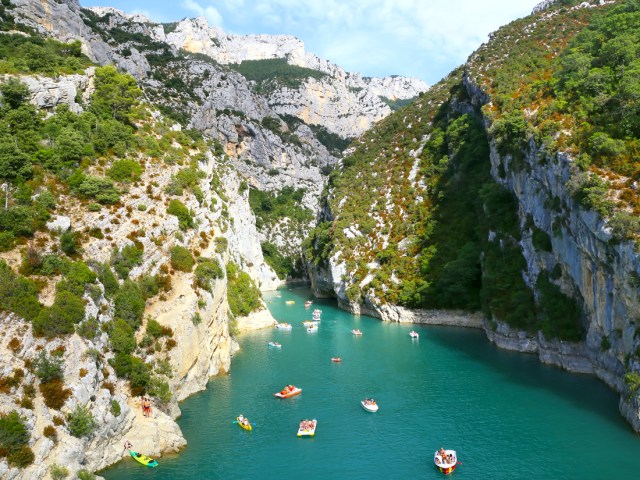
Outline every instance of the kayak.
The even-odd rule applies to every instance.
[[[138,462],[143,465],[150,467],[154,467],[158,466],[158,463],[153,459],[147,456],[140,453],[129,450],[131,456]]]
[[[341,357],[333,357],[332,356],[331,361],[335,363],[340,363],[342,361]]]
[[[239,426],[245,430],[250,431],[252,431],[252,426],[247,420],[247,424],[243,423],[243,418],[241,418],[240,416],[236,418],[236,422]]]

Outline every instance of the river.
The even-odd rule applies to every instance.
[[[309,290],[295,289],[264,294],[275,319],[293,324],[292,332],[270,329],[244,334],[239,339],[241,350],[233,357],[231,373],[213,378],[206,390],[182,402],[180,426],[189,444],[180,454],[161,457],[157,469],[145,468],[129,458],[101,473],[107,480],[136,479],[280,479],[290,475],[311,479],[445,479],[433,466],[433,452],[441,447],[457,450],[460,464],[451,479],[579,479],[638,478],[640,467],[640,440],[618,413],[618,396],[593,377],[571,374],[539,363],[535,356],[503,351],[489,344],[482,331],[463,328],[393,324],[366,317],[353,316],[337,308],[334,301],[315,300],[311,309],[304,309],[304,301],[311,298]],[[303,418],[316,418],[319,424],[314,438],[297,438],[298,421]],[[322,309],[319,331],[311,334],[301,325],[315,307]],[[289,383],[303,388],[302,395],[282,401],[272,395]],[[252,432],[244,431],[232,422],[240,412],[256,424]],[[371,414],[363,410],[359,400],[371,396],[376,398],[380,411]],[[272,339],[282,344],[282,349],[267,347]],[[418,340],[409,338],[411,329],[421,334]],[[332,356],[341,356],[342,364],[329,361]],[[353,327],[363,331],[360,337],[351,334]]]

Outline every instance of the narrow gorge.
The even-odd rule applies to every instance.
[[[211,26],[201,17],[163,24],[109,7],[84,8],[77,0],[2,0],[0,7],[0,178],[5,209],[0,212],[0,430],[19,433],[0,437],[0,477],[11,479],[47,478],[57,466],[83,479],[121,460],[125,438],[151,456],[180,451],[187,443],[177,423],[181,401],[204,388],[212,377],[229,372],[239,333],[274,325],[260,293],[288,284],[310,282],[315,296],[335,298],[342,309],[391,321],[481,328],[497,347],[537,355],[542,362],[599,378],[620,395],[620,411],[636,432],[640,430],[640,266],[636,245],[640,235],[637,142],[640,7],[634,1],[544,1],[528,16],[499,29],[460,67],[431,87],[421,80],[397,76],[370,78],[344,69],[309,52],[298,38],[284,35],[236,35]],[[153,418],[141,416],[141,397],[153,399]]]

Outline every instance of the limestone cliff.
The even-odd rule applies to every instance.
[[[543,134],[544,108],[562,95],[551,87],[543,94],[535,80],[552,74],[567,59],[566,44],[581,48],[570,40],[600,15],[625,14],[614,2],[544,2],[529,16],[501,29],[469,59],[463,70],[454,73],[397,116],[385,119],[372,134],[363,135],[342,163],[342,178],[335,178],[327,195],[328,207],[305,249],[316,294],[335,296],[342,308],[392,321],[430,321],[428,314],[404,310],[396,304],[426,308],[454,304],[466,291],[472,293],[468,304],[483,309],[486,336],[500,347],[535,354],[543,361],[571,371],[595,375],[620,394],[620,411],[636,430],[640,430],[640,411],[637,392],[631,391],[625,382],[626,375],[640,372],[638,329],[640,260],[637,250],[637,230],[620,230],[619,217],[637,222],[637,212],[623,200],[636,197],[637,184],[608,164],[584,165],[585,150],[597,156],[587,143],[579,144],[577,130],[566,122],[550,135]],[[602,178],[601,200],[607,209],[585,203],[580,195],[583,178]],[[547,301],[552,292],[565,316],[553,319],[559,324],[575,321],[571,340],[552,328]],[[449,258],[439,259],[465,230],[461,206],[478,212],[471,217],[476,226]],[[356,182],[376,194],[352,193],[348,190]],[[517,289],[521,295],[506,308],[500,302]],[[527,61],[545,60],[528,71],[518,59],[521,55]],[[514,262],[509,283],[494,272],[508,276],[502,265]],[[524,303],[529,307],[508,321],[503,320]],[[522,121],[519,133],[504,130],[515,126],[515,118]],[[475,276],[477,284],[463,284],[464,275]],[[494,219],[488,218],[497,203],[502,208]],[[485,174],[486,182],[479,188],[472,185]],[[477,206],[459,199],[473,195]],[[477,149],[466,153],[472,137]],[[453,296],[446,298],[452,283],[456,285]],[[502,196],[500,201],[490,198],[489,191]],[[549,44],[535,44],[545,34]],[[472,295],[479,290],[481,297],[477,302]],[[469,248],[471,262],[462,254]],[[389,185],[403,183],[401,191]],[[621,195],[622,186],[630,187]]]

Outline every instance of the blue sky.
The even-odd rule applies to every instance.
[[[306,50],[339,65],[348,71],[355,71],[367,76],[403,75],[417,77],[432,85],[465,60],[469,54],[488,39],[488,34],[512,20],[528,15],[539,0],[264,0],[79,0],[82,6],[111,6],[129,13],[143,13],[158,23],[176,21],[186,17],[205,16],[210,24],[219,26],[229,33],[244,34],[258,33],[294,35],[305,43]]]

